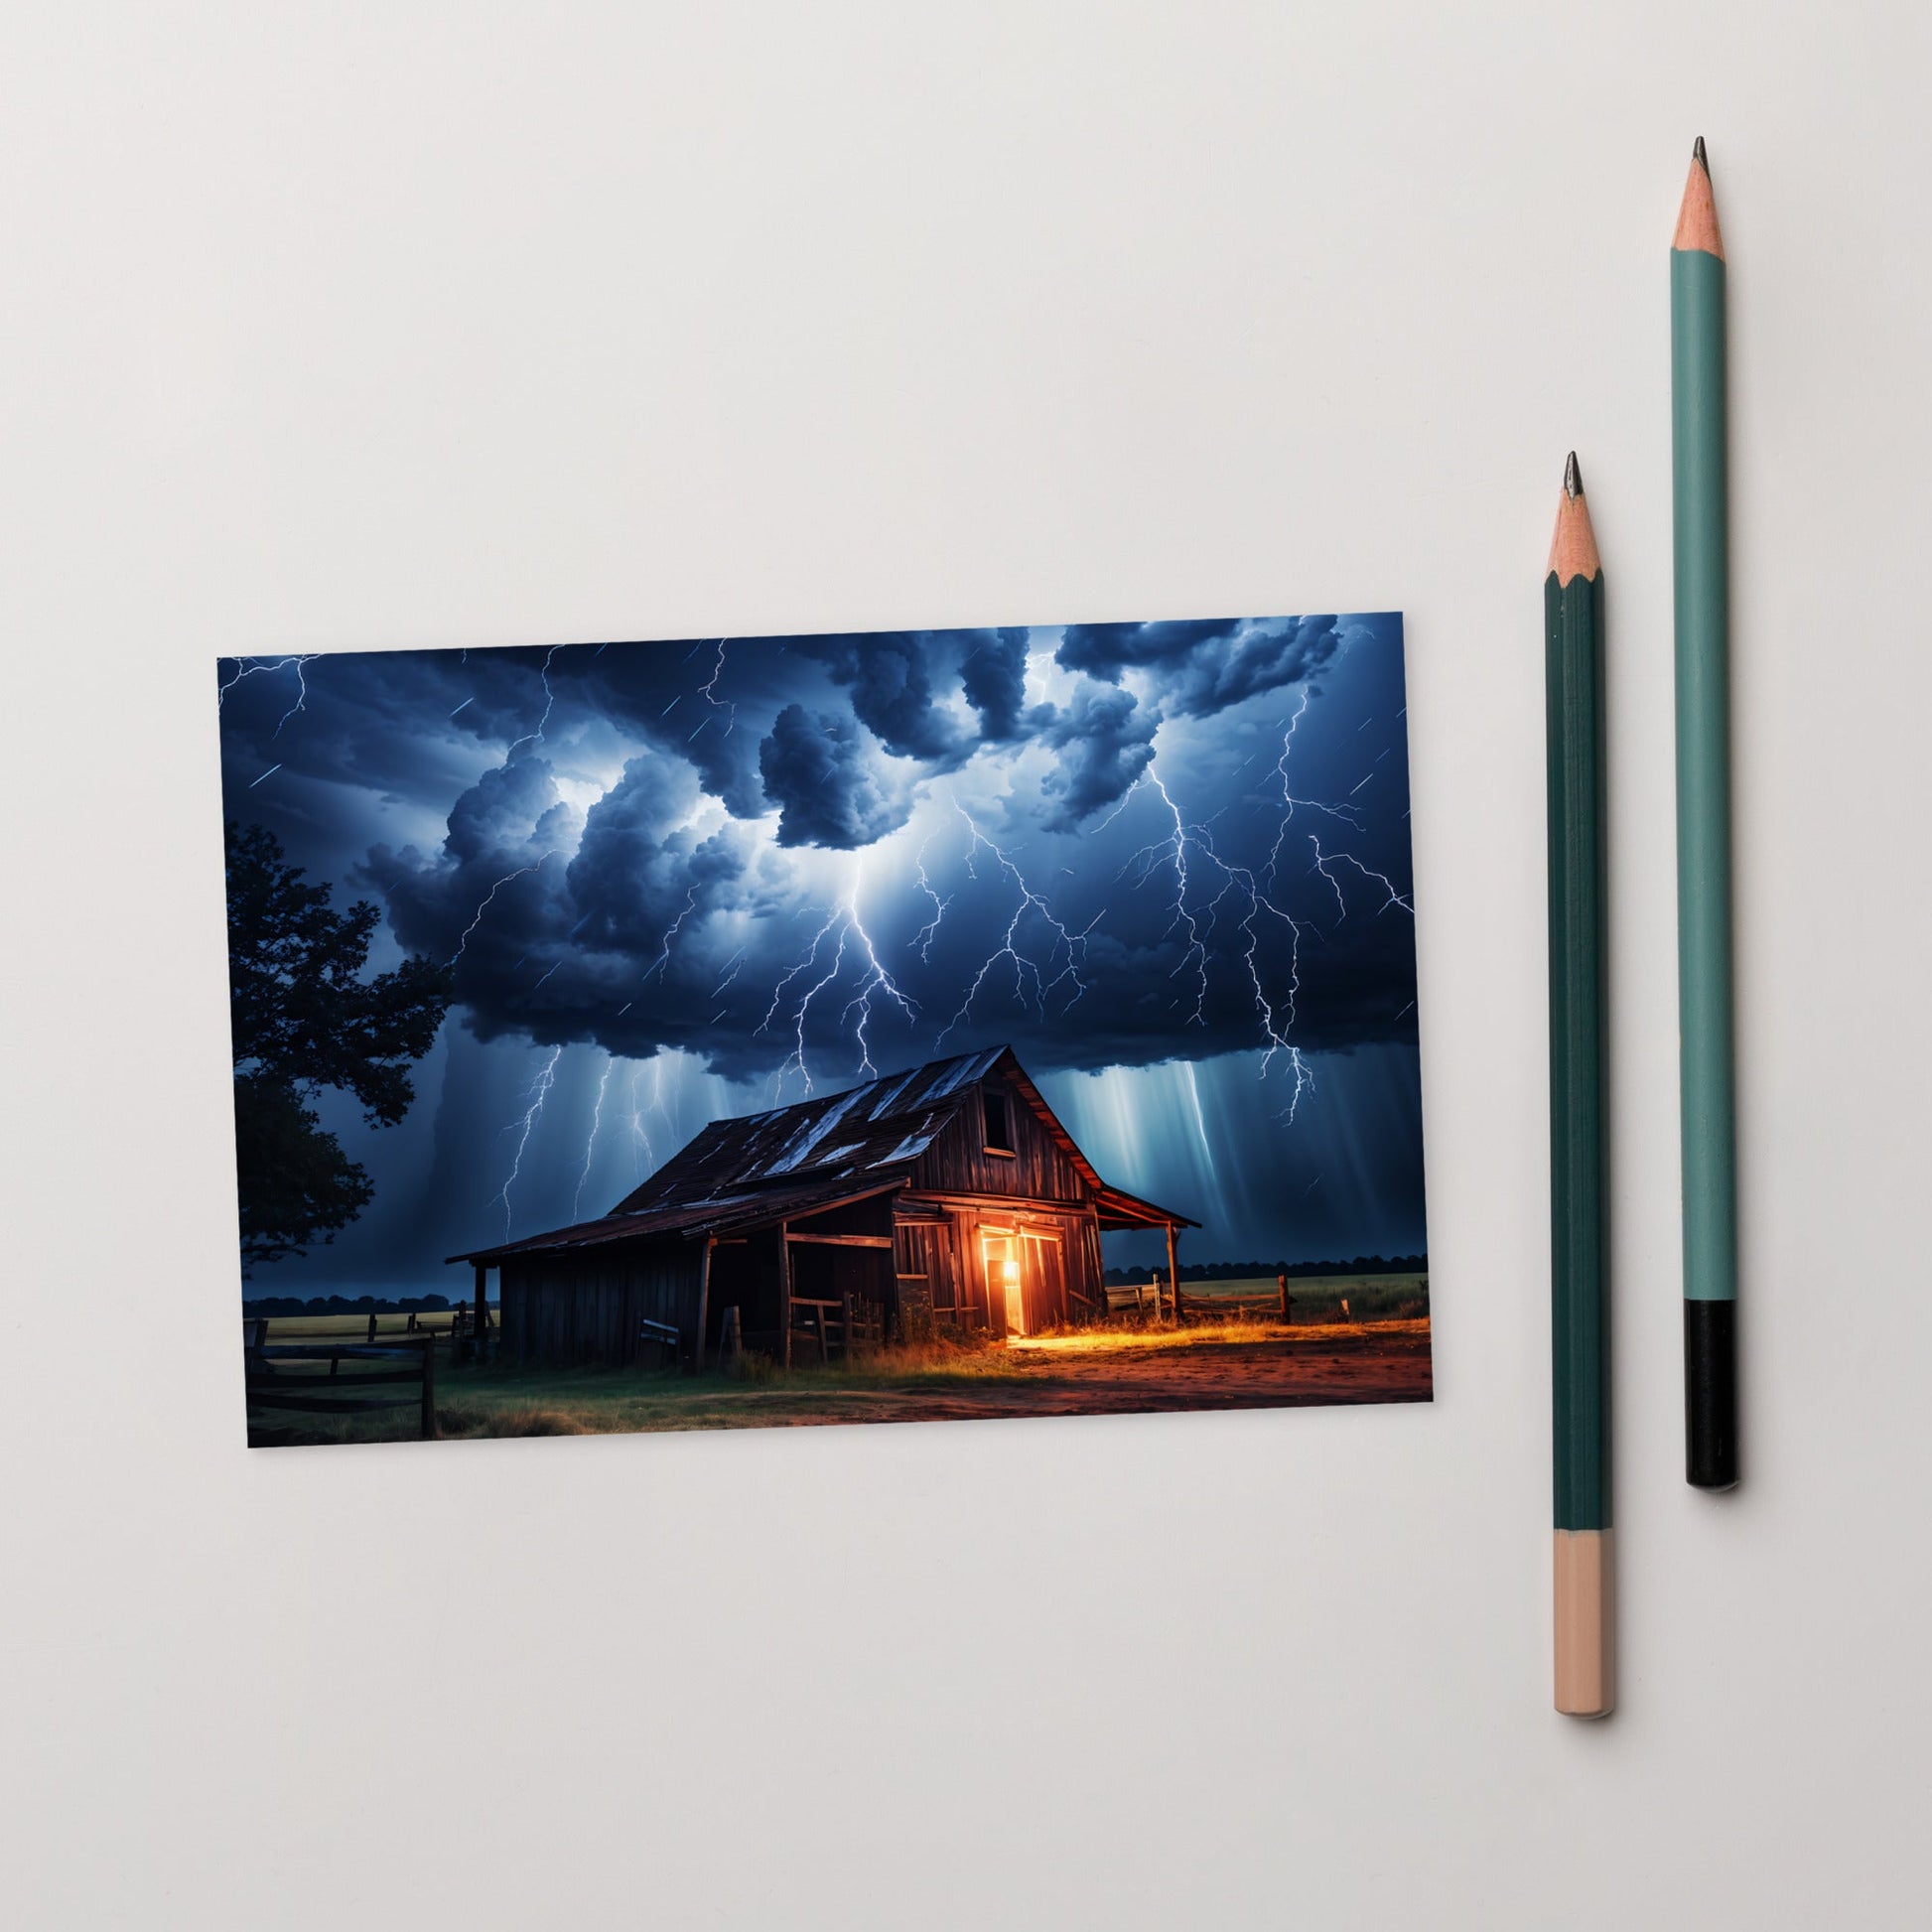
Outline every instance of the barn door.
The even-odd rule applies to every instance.
[[[1028,1296],[1029,1331],[1035,1332],[1065,1319],[1066,1312],[1061,1242],[1057,1236],[1028,1234],[1023,1241],[1023,1278]]]
[[[981,1244],[989,1307],[993,1314],[995,1335],[1023,1336],[1029,1332],[1027,1313],[1028,1301],[1021,1239],[1010,1230],[982,1231]],[[1004,1329],[1000,1327],[999,1311],[1004,1307]]]

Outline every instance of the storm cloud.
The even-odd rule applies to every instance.
[[[1259,695],[1312,679],[1332,660],[1342,641],[1338,621],[1332,615],[1287,619],[1068,626],[1058,647],[1058,661],[1067,668],[1116,681],[1129,668],[1159,673],[1164,710],[1180,715],[1206,718]]]
[[[1158,714],[1142,708],[1133,694],[1115,685],[1084,684],[1065,709],[1042,708],[1036,723],[1042,739],[1059,754],[1058,767],[1045,778],[1044,789],[1051,803],[1044,822],[1051,830],[1071,830],[1093,813],[1122,799],[1151,764]]]
[[[632,1060],[676,1048],[729,1080],[770,1079],[780,1092],[1001,1039],[1040,1074],[1261,1051],[1275,1080],[1293,1059],[1416,1036],[1400,625],[1394,619],[1313,619],[732,639],[232,662],[222,667],[222,746],[229,816],[266,824],[316,876],[380,898],[394,948],[453,962],[460,1023],[480,1038],[600,1046]]]
[[[779,808],[777,843],[781,846],[812,845],[847,850],[869,845],[905,822],[910,802],[876,756],[879,742],[857,717],[845,718],[792,704],[779,713],[759,749],[759,768],[767,798]]]

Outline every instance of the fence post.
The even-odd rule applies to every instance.
[[[716,1237],[707,1236],[701,1255],[695,1341],[692,1364],[694,1373],[702,1373],[704,1366],[710,1279]]]
[[[780,1329],[778,1365],[786,1369],[791,1366],[792,1283],[788,1222],[780,1221],[777,1228],[778,1253],[779,1320]]]
[[[377,1315],[372,1310],[368,1316],[368,1323],[366,1341],[371,1344],[376,1340],[378,1320]]]

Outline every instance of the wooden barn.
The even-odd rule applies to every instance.
[[[628,1364],[660,1347],[697,1366],[716,1351],[731,1310],[744,1344],[785,1361],[822,1359],[862,1337],[919,1337],[937,1326],[1014,1337],[1105,1311],[1100,1236],[1108,1231],[1166,1229],[1172,1273],[1177,1229],[1198,1223],[1105,1183],[1007,1046],[928,1063],[847,1091],[709,1126],[604,1218],[450,1258],[474,1265],[479,1304],[491,1268],[499,1270],[502,1357],[534,1365]]]

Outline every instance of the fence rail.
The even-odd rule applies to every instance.
[[[435,1337],[427,1336],[378,1345],[364,1343],[265,1344],[265,1321],[250,1322],[244,1348],[246,1400],[250,1407],[300,1413],[347,1415],[408,1408],[419,1409],[421,1439],[435,1440]],[[343,1372],[345,1362],[400,1365]],[[373,1393],[343,1394],[349,1389]]]
[[[1173,1298],[1165,1287],[1158,1283],[1122,1286],[1105,1286],[1106,1311],[1109,1315],[1132,1311],[1148,1313],[1157,1321],[1161,1319],[1164,1308],[1173,1310]]]
[[[836,1300],[792,1296],[791,1301],[793,1341],[809,1338],[816,1344],[820,1364],[829,1363],[835,1349],[842,1360],[850,1360],[857,1351],[881,1348],[885,1338],[883,1322],[875,1305],[849,1295]]]

